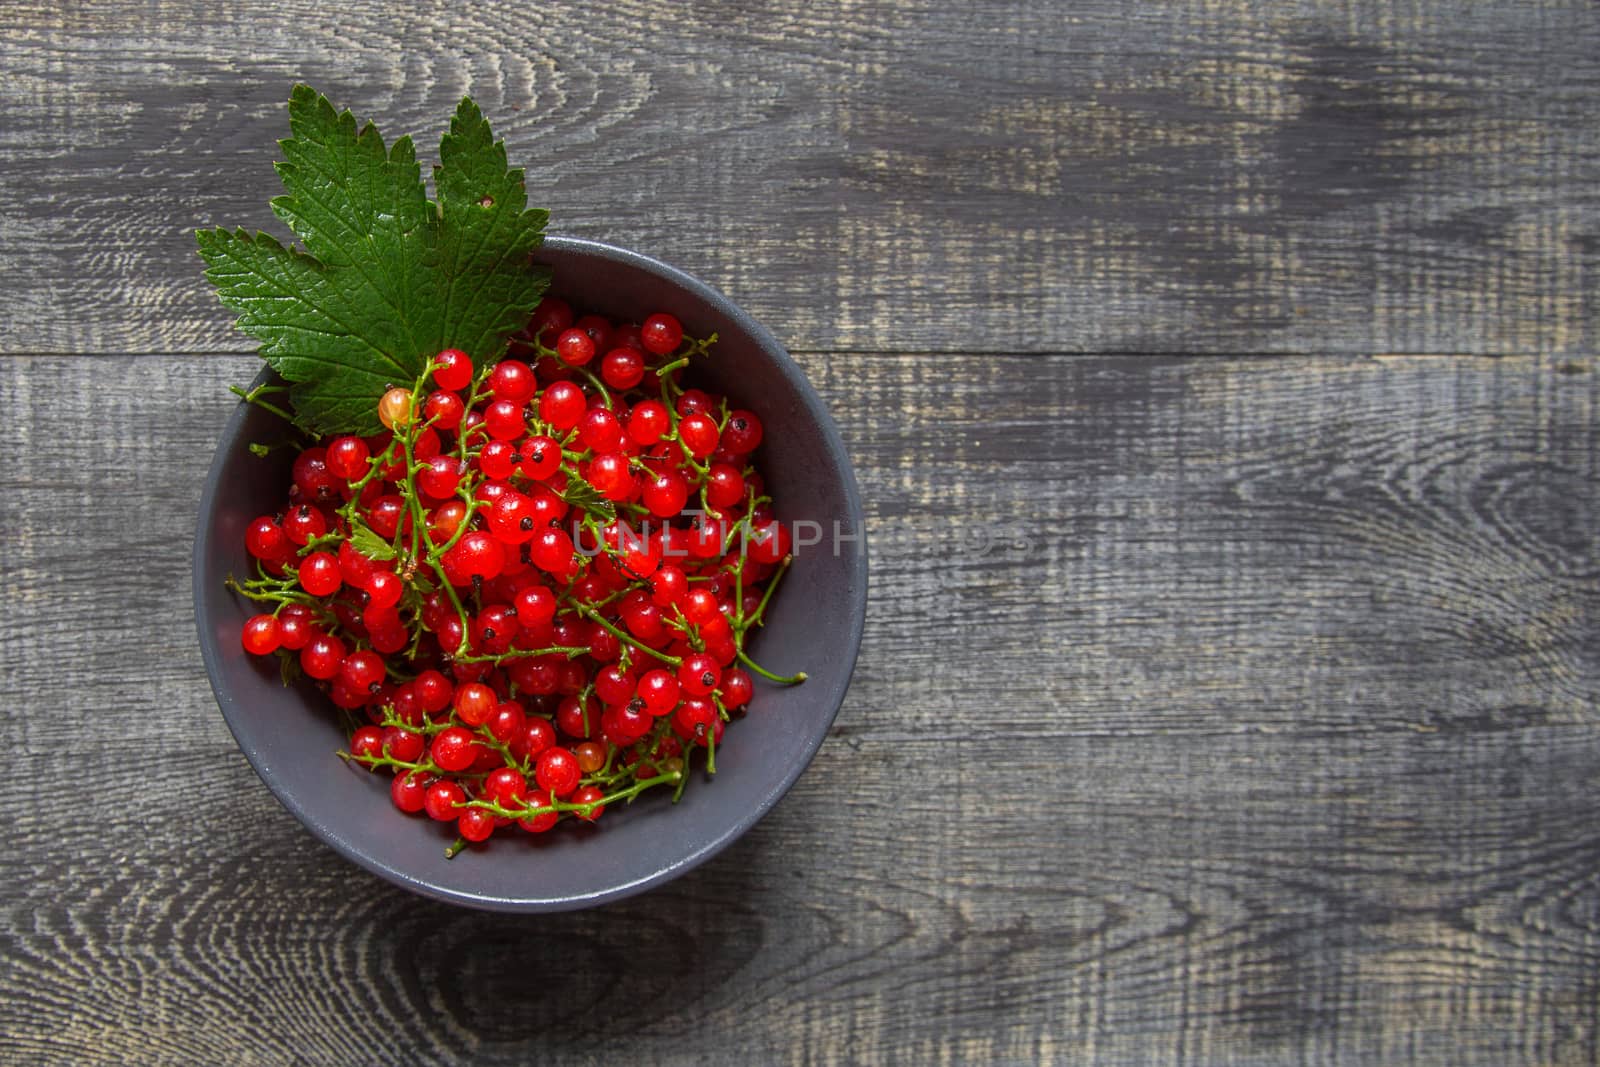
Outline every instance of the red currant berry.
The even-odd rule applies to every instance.
[[[568,749],[560,747],[550,747],[541,752],[537,758],[535,769],[535,779],[539,788],[559,797],[565,797],[578,787],[582,772],[573,753]]]
[[[530,553],[533,563],[553,575],[563,575],[571,569],[575,550],[570,537],[563,529],[548,528],[539,532],[531,542]]]
[[[679,605],[685,619],[689,622],[698,626],[703,626],[720,615],[720,608],[714,593],[701,585],[689,589]]]
[[[680,513],[688,500],[689,487],[685,479],[675,470],[668,470],[647,481],[641,495],[641,500],[652,515],[658,518],[672,518]]]
[[[286,605],[280,612],[277,619],[280,647],[290,651],[300,651],[314,637],[314,617],[309,609],[299,604]]]
[[[646,318],[640,329],[641,341],[647,351],[656,355],[667,355],[676,350],[683,337],[683,328],[675,317],[666,313],[657,313]]]
[[[584,447],[596,453],[613,452],[620,449],[624,435],[622,424],[612,413],[604,408],[590,408],[582,416],[578,425],[579,439]]]
[[[338,476],[327,467],[325,448],[314,446],[301,452],[296,458],[292,466],[292,481],[306,499],[325,504],[338,498]]]
[[[496,399],[486,407],[484,417],[484,427],[493,439],[503,441],[513,441],[527,432],[523,410],[523,402],[514,402],[503,399]]]
[[[426,420],[440,429],[454,431],[459,428],[466,413],[464,403],[456,393],[439,390],[430,394],[424,404],[423,413]]]
[[[457,783],[449,779],[442,778],[436,780],[427,788],[424,799],[424,809],[429,817],[437,821],[448,821],[457,818],[457,809],[465,800],[464,791]]]
[[[509,745],[518,738],[525,736],[527,723],[526,714],[520,704],[514,701],[505,701],[497,704],[486,725],[489,732],[499,742]]]
[[[791,550],[791,538],[787,528],[775,520],[768,520],[762,523],[755,524],[748,539],[747,546],[748,557],[752,561],[765,564],[778,564]]]
[[[533,312],[526,331],[529,337],[536,340],[546,333],[558,334],[573,325],[573,310],[567,302],[557,297],[550,296],[543,299]]]
[[[366,441],[357,436],[347,435],[335,438],[327,445],[326,462],[330,472],[348,482],[356,481],[367,474],[370,466],[370,449]]]
[[[426,738],[420,733],[398,727],[392,726],[385,729],[383,743],[384,748],[391,758],[405,762],[415,762],[421,758],[426,749]]]
[[[505,564],[505,551],[499,542],[487,531],[473,531],[464,535],[440,558],[447,576],[453,584],[468,585],[474,577],[488,580],[498,576]]]
[[[482,842],[492,835],[495,826],[493,813],[481,808],[466,808],[460,812],[457,821],[457,831],[460,837],[467,841],[474,843]]]
[[[336,555],[343,584],[361,588],[376,568],[373,560],[360,553],[349,540],[341,540]]]
[[[385,677],[386,670],[383,658],[373,651],[357,650],[346,655],[340,665],[339,680],[353,692],[376,693]]]
[[[723,672],[720,689],[724,706],[731,710],[747,705],[753,697],[753,682],[751,676],[741,668],[729,668]]]
[[[369,598],[368,603],[369,608],[382,609],[394,608],[400,601],[405,585],[404,580],[391,571],[374,569],[367,577],[363,586]]]
[[[570,798],[570,802],[578,804],[590,805],[586,810],[581,810],[576,813],[579,819],[591,822],[598,820],[605,810],[605,805],[598,802],[604,797],[603,790],[596,786],[585,786],[575,791]]]
[[[569,366],[581,366],[591,361],[595,354],[595,342],[586,331],[572,327],[560,334],[554,347],[558,358]]]
[[[443,500],[454,495],[460,482],[462,471],[461,462],[453,455],[442,454],[434,457],[427,462],[416,475],[416,484],[423,494],[435,500]]]
[[[555,721],[558,729],[569,737],[578,738],[589,738],[598,722],[599,714],[588,700],[580,702],[575,695],[567,695],[558,706]]]
[[[391,801],[397,809],[408,814],[414,814],[423,810],[428,790],[427,777],[422,771],[397,774],[391,783]]]
[[[549,385],[540,397],[538,407],[540,419],[558,431],[564,432],[573,428],[579,421],[587,407],[582,390],[572,383],[558,381]]]
[[[299,563],[298,573],[301,586],[313,596],[327,597],[337,592],[343,582],[337,558],[331,553],[326,551],[317,551],[308,556]]]
[[[245,651],[255,655],[267,655],[277,650],[281,644],[278,619],[268,614],[258,614],[247,620],[242,629],[241,642]]]
[[[647,644],[656,641],[665,631],[665,618],[661,609],[646,597],[624,604],[622,611],[622,619],[630,634]]]
[[[763,440],[763,424],[754,413],[743,409],[737,409],[730,412],[721,434],[721,445],[734,455],[744,455],[753,451]]]
[[[453,685],[440,671],[429,669],[420,673],[413,681],[418,702],[427,713],[437,713],[451,704],[453,693]]]
[[[320,509],[309,505],[301,505],[290,511],[284,520],[283,529],[289,541],[298,546],[303,546],[328,532],[328,520]]]
[[[493,689],[481,683],[470,683],[455,689],[452,705],[458,718],[468,726],[476,727],[486,722],[498,703],[498,698]]]
[[[657,443],[671,427],[670,416],[667,408],[660,400],[647,399],[634,406],[629,413],[627,424],[627,431],[630,438],[640,446],[649,446]]]
[[[653,719],[638,701],[624,706],[608,708],[602,716],[601,733],[609,743],[619,748],[626,748],[643,738],[652,728]]]
[[[472,361],[466,352],[451,348],[440,352],[433,361],[433,375],[435,383],[442,389],[454,391],[464,389],[471,383],[474,371]]]
[[[556,825],[560,814],[552,810],[536,815],[528,816],[518,821],[519,826],[530,833],[543,833]],[[525,803],[528,808],[548,808],[556,801],[548,790],[536,789],[528,795]]]
[[[708,700],[696,697],[686,699],[678,705],[672,716],[672,730],[685,741],[704,745],[715,736],[715,726],[720,720],[714,705]]]
[[[717,687],[721,679],[721,669],[713,657],[703,653],[697,653],[684,658],[675,674],[683,691],[693,696],[700,697],[709,696]]]
[[[633,675],[616,665],[610,665],[601,669],[596,675],[594,683],[595,693],[606,704],[622,704],[633,697],[636,683]]]
[[[523,744],[526,750],[525,759],[535,759],[547,750],[555,747],[557,740],[556,732],[549,721],[535,717],[527,720]]]
[[[529,629],[535,629],[548,625],[553,619],[557,604],[556,597],[550,589],[542,585],[533,585],[520,590],[513,600],[520,626]]]
[[[327,634],[318,634],[310,639],[300,650],[299,659],[303,671],[312,678],[325,681],[332,680],[339,672],[342,661],[345,655],[345,646],[338,638]]]
[[[706,501],[711,507],[720,509],[730,507],[742,501],[745,497],[745,483],[742,475],[738,468],[726,463],[715,463],[710,466],[706,484]]]
[[[510,767],[500,767],[490,772],[484,782],[484,798],[505,807],[520,807],[526,792],[526,781],[522,773]]]
[[[662,669],[652,669],[641,676],[636,689],[637,696],[644,702],[646,709],[651,715],[659,717],[672,711],[679,701],[681,689],[679,682],[671,673]]]
[[[434,736],[430,746],[430,755],[434,763],[442,769],[451,772],[466,771],[473,763],[477,756],[472,733],[461,727],[449,727]]]
[[[627,457],[614,451],[597,455],[590,460],[585,472],[586,480],[607,500],[622,501],[632,496],[636,487]]]
[[[711,395],[703,390],[696,388],[690,388],[680,394],[675,404],[675,408],[680,417],[696,413],[706,414],[715,409],[715,403]]]
[[[675,565],[668,564],[659,567],[650,578],[651,601],[658,607],[666,609],[678,603],[688,593],[688,583],[683,571]]]
[[[383,741],[383,729],[374,725],[365,725],[354,731],[350,744],[350,751],[353,756],[364,761],[376,759],[382,757]]]
[[[261,516],[254,520],[246,530],[246,547],[250,555],[258,559],[269,561],[284,558],[292,552],[292,546],[282,527],[271,516]]]
[[[497,539],[507,544],[516,545],[530,540],[535,536],[539,524],[534,503],[530,497],[513,490],[498,498],[487,512],[490,530]]]
[[[387,540],[393,538],[405,522],[409,530],[409,518],[406,514],[406,506],[403,498],[395,494],[386,494],[381,496],[370,505],[366,518],[368,526],[380,537]]]
[[[601,375],[606,384],[617,390],[624,391],[632,388],[641,382],[644,372],[644,361],[640,353],[630,347],[612,348],[602,359],[601,368]]]
[[[500,362],[489,377],[489,390],[497,401],[503,401],[519,407],[527,402],[533,397],[537,384],[533,371],[527,364],[517,360],[509,359]]]
[[[707,415],[699,413],[692,413],[679,420],[678,431],[681,442],[691,455],[698,459],[702,459],[716,450],[719,438],[719,432],[715,421]]]
[[[562,457],[561,445],[549,436],[537,435],[528,439],[522,446],[520,470],[523,475],[532,481],[544,481],[556,473],[560,468]]]

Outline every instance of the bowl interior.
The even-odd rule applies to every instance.
[[[857,652],[865,613],[866,563],[860,503],[842,441],[818,398],[787,354],[765,330],[708,286],[644,256],[589,242],[550,238],[538,257],[556,270],[553,291],[581,309],[637,321],[655,309],[674,312],[691,335],[719,334],[713,358],[695,369],[694,379],[758,413],[765,426],[764,442],[755,456],[782,518],[797,537],[796,560],[768,610],[768,623],[749,648],[760,663],[783,674],[805,669],[810,680],[786,689],[757,680],[750,713],[731,724],[719,749],[715,778],[697,772],[678,804],[648,794],[590,827],[563,826],[542,836],[501,832],[485,847],[446,861],[443,850],[455,837],[453,826],[394,812],[388,798],[389,776],[347,767],[333,754],[345,744],[332,705],[313,689],[281,686],[274,659],[255,659],[240,650],[238,635],[252,608],[223,587],[225,576],[251,573],[243,535],[251,519],[281,507],[291,457],[284,449],[257,458],[246,445],[281,439],[281,423],[256,407],[241,404],[227,425],[204,492],[196,537],[194,596],[203,655],[221,709],[247,758],[281,801],[321,839],[373,872],[429,896],[482,907],[528,911],[581,907],[643,890],[692,867],[732,841],[771,807],[810,761],[842,702]]]

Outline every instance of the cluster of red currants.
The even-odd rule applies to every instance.
[[[538,834],[565,817],[593,821],[609,806],[665,784],[682,793],[692,752],[703,750],[711,772],[725,723],[753,697],[752,673],[784,685],[804,680],[766,672],[744,649],[790,559],[788,533],[777,520],[751,455],[763,439],[761,420],[719,396],[681,384],[682,371],[716,341],[688,339],[672,314],[653,314],[637,325],[575,314],[563,300],[548,298],[502,362],[481,368],[458,349],[440,352],[415,382],[390,388],[377,405],[382,434],[333,436],[298,452],[284,509],[253,521],[245,537],[257,576],[230,584],[263,608],[243,625],[242,647],[319,682],[348,720],[350,761],[392,773],[391,798],[398,809],[456,823],[459,837],[449,854],[512,823]]]

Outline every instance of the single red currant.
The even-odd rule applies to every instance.
[[[569,366],[581,366],[591,361],[595,354],[595,342],[585,330],[572,328],[560,333],[555,346],[558,359]]]
[[[391,800],[395,807],[405,813],[414,814],[423,810],[428,790],[427,776],[419,770],[396,775],[391,784]]]
[[[641,341],[647,351],[656,355],[667,355],[676,350],[683,337],[683,329],[679,321],[672,315],[665,313],[657,313],[646,318],[640,329]]]
[[[637,404],[630,410],[627,422],[627,431],[630,438],[640,446],[645,447],[656,444],[671,427],[670,415],[666,406],[660,400],[648,399]]]
[[[451,348],[440,352],[433,362],[433,375],[435,383],[442,389],[454,391],[464,389],[471,383],[474,371],[474,367],[468,354],[460,350]]]
[[[560,468],[562,457],[562,449],[558,442],[546,435],[534,435],[522,445],[520,470],[523,475],[533,481],[544,481],[556,473]]]
[[[350,483],[366,475],[369,469],[371,452],[367,442],[358,436],[347,435],[334,438],[328,445],[326,452],[326,460],[329,471]]]
[[[575,791],[570,798],[571,803],[589,805],[588,809],[576,811],[578,819],[591,822],[598,820],[605,810],[605,805],[598,802],[604,798],[604,792],[597,786],[585,786]]]
[[[696,412],[683,417],[678,424],[678,431],[680,440],[689,453],[698,459],[703,459],[716,450],[719,438],[719,433],[716,422],[707,415]]]
[[[457,810],[465,800],[465,795],[460,785],[446,777],[436,780],[427,787],[424,799],[424,809],[429,817],[437,821],[448,821],[457,818]]]
[[[451,772],[467,771],[476,758],[473,734],[463,727],[449,727],[434,736],[430,746],[430,755],[434,763],[442,769]]]
[[[578,787],[582,773],[575,756],[570,750],[560,747],[550,747],[541,752],[537,758],[535,769],[535,779],[539,788],[546,790],[558,797],[565,797]]]
[[[241,639],[244,650],[255,655],[267,655],[277,650],[281,645],[278,619],[268,614],[257,614],[246,621],[243,627]]]
[[[612,348],[603,358],[601,365],[601,375],[606,384],[620,391],[628,390],[639,384],[644,374],[644,359],[637,350],[626,347]]]
[[[337,592],[343,582],[337,558],[331,553],[326,551],[317,551],[308,556],[299,563],[298,573],[301,586],[313,596],[327,597]]]
[[[312,678],[325,681],[332,680],[339,672],[342,661],[345,655],[345,646],[339,638],[326,634],[316,634],[300,649],[299,660],[303,671]]]
[[[539,398],[538,409],[540,419],[558,431],[564,432],[571,429],[577,424],[587,407],[582,390],[571,382],[558,381],[550,384]]]
[[[489,389],[496,400],[506,402],[520,407],[532,398],[537,388],[537,382],[532,370],[526,363],[511,358],[500,362],[489,376]]]

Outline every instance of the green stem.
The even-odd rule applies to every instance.
[[[228,390],[245,402],[261,408],[289,422],[293,423],[293,415],[284,409],[261,398],[262,394],[284,392],[284,388],[262,384],[247,392],[240,387],[230,385]]]
[[[682,661],[681,657],[672,656],[663,651],[654,649],[638,641],[609,622],[586,604],[576,603],[579,612],[601,626],[622,642],[643,653],[670,664],[675,667],[681,665]]]
[[[798,672],[791,676],[784,676],[778,675],[762,667],[750,658],[741,647],[737,652],[737,659],[753,671],[768,680],[781,685],[794,685],[806,681],[808,676],[804,671]]]
[[[751,626],[761,624],[767,606],[777,586],[793,562],[793,554],[786,554],[764,588],[762,597],[755,610],[748,619],[742,620],[733,627],[741,638],[741,648],[743,636]]]

